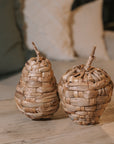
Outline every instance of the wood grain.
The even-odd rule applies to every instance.
[[[21,74],[19,74],[8,78],[2,81],[0,81],[0,144],[70,144],[113,144],[114,142],[114,95],[113,93],[112,99],[110,103],[107,108],[103,114],[101,118],[100,122],[101,123],[94,126],[81,126],[74,123],[68,118],[61,107],[51,120],[43,121],[33,121],[28,118],[25,116],[20,112],[18,110],[13,99],[15,91],[15,87],[19,79],[20,75]],[[78,58],[78,59],[72,62],[64,61],[53,61],[52,64],[54,71],[56,77],[58,81],[63,73],[68,69],[74,65],[78,65],[80,63],[85,63],[87,59],[82,59]],[[96,60],[95,66],[100,67],[101,67],[107,71],[111,77],[114,82],[114,72],[113,68],[114,62],[112,61],[105,61]],[[74,107],[71,108],[74,109]]]
[[[14,99],[9,99],[11,100],[1,100],[0,103],[0,144],[48,144],[46,143],[53,144],[70,144],[68,143],[77,144],[112,144],[114,141],[114,135],[113,126],[111,129],[111,125],[114,126],[114,114],[113,116],[114,110],[114,100],[112,100],[107,109],[102,116],[100,124],[93,126],[81,126],[74,123],[69,119],[63,111],[64,110],[60,107],[58,112],[56,113],[55,114],[51,120],[41,121],[35,121],[31,120],[25,116],[25,115],[18,111],[15,104]],[[83,134],[83,138],[82,140],[82,136]]]

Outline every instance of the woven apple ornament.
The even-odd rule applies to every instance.
[[[35,51],[37,55],[37,57],[30,58],[25,65],[25,67],[23,68],[20,80],[16,88],[15,98],[18,109],[24,113],[26,115],[32,119],[44,119],[51,118],[52,116],[57,110],[59,106],[59,98],[57,94],[57,85],[56,80],[53,73],[51,66],[51,64],[48,59],[45,58],[40,56],[38,51],[34,43],[32,43],[34,46]]]
[[[112,82],[110,77],[109,76],[104,70],[90,66],[94,58],[95,48],[94,48],[92,53],[87,62],[86,65],[83,65],[75,66],[71,69],[68,70],[62,77],[59,84],[58,89],[62,104],[63,107],[65,111],[73,121],[83,125],[92,124],[98,123],[99,119],[103,112],[104,112],[105,108],[110,101],[111,99],[113,88],[113,82]]]

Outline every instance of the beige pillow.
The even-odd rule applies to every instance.
[[[105,60],[109,59],[108,55],[106,50],[104,41],[103,36],[104,30],[103,32],[102,17],[102,5],[103,1],[101,0],[97,0],[93,2],[91,2],[80,7],[72,12],[73,18],[72,30],[73,32],[73,38],[74,48],[79,56],[84,57],[88,57],[93,47],[95,46],[97,47],[96,52],[96,57],[100,58],[101,59],[105,59]]]
[[[56,59],[63,59],[65,60],[74,59],[74,53],[71,44],[71,40],[69,34],[70,34],[69,30],[69,26],[68,23],[70,14],[70,10],[73,0],[25,0],[25,4],[24,12],[25,20],[27,27],[26,31],[27,33],[27,44],[30,49],[32,49],[32,41],[36,42],[39,47],[39,50],[49,58]]]

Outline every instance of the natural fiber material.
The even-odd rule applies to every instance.
[[[26,115],[32,119],[50,118],[57,110],[59,106],[59,98],[57,94],[57,87],[56,80],[53,73],[51,66],[51,64],[48,59],[44,59],[46,58],[40,56],[38,51],[34,43],[33,43],[35,51],[36,51],[37,57],[34,57],[29,60],[28,61],[22,71],[22,74],[19,82],[16,88],[15,98],[17,106],[21,112],[22,111]]]
[[[93,124],[98,123],[100,117],[103,112],[104,112],[105,108],[110,101],[111,99],[113,88],[113,83],[110,78],[108,74],[103,70],[98,68],[92,67],[91,64],[94,58],[95,47],[94,49],[91,56],[89,58],[86,65],[83,65],[75,66],[71,69],[66,72],[62,77],[59,84],[58,89],[62,104],[65,111],[73,121],[83,125],[89,124]]]

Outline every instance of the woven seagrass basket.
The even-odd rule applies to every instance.
[[[59,98],[57,94],[57,85],[56,80],[53,73],[51,66],[51,64],[48,59],[45,58],[40,56],[38,51],[34,43],[33,43],[35,51],[37,55],[37,57],[34,57],[27,61],[24,68],[23,68],[20,80],[16,88],[15,98],[18,109],[24,113],[26,115],[32,119],[44,119],[51,118],[52,116],[57,110],[59,106]]]
[[[111,99],[113,88],[113,83],[111,80],[111,79],[107,73],[102,69],[96,68],[91,66],[91,64],[94,58],[95,48],[94,48],[92,53],[87,62],[86,65],[83,65],[75,66],[71,69],[66,72],[62,77],[59,84],[58,89],[62,104],[63,107],[65,111],[73,121],[83,125],[91,124],[95,124],[99,122],[99,119],[103,112],[104,112],[105,108],[110,101]]]

